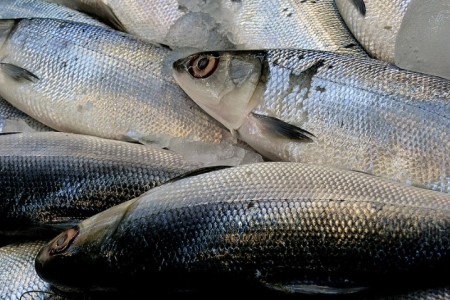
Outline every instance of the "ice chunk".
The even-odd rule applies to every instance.
[[[413,0],[409,5],[404,18],[397,37],[395,53],[395,64],[401,68],[438,76],[445,78],[450,79],[450,2],[447,0],[431,0],[427,1],[419,0]]]

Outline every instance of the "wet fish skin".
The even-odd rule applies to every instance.
[[[190,46],[199,50],[232,49],[299,48],[334,51],[341,53],[349,53],[362,56],[367,55],[352,37],[341,18],[333,0],[306,1],[296,0],[283,0],[275,1],[265,0],[243,1],[224,0],[218,1],[205,0],[185,1],[180,0],[148,1],[92,0],[76,0],[66,4],[76,8],[114,21],[125,31],[153,42],[163,43],[175,48]],[[188,33],[182,29],[189,27]]]
[[[448,266],[450,241],[450,195],[402,185],[366,174],[306,164],[275,162],[245,165],[187,178],[158,187],[142,196],[109,209],[88,219],[57,237],[41,250],[36,259],[36,270],[43,279],[61,288],[93,289],[98,288],[139,289],[140,283],[147,282],[172,290],[187,282],[205,287],[211,282],[216,287],[227,283],[221,280],[231,278],[261,283],[286,292],[319,291],[331,293],[357,292],[361,286],[379,285],[384,286],[406,284],[435,277],[431,273]],[[76,275],[75,270],[82,272],[83,276]],[[69,269],[74,272],[60,272]]]
[[[10,132],[39,131],[52,131],[54,130],[37,121],[32,118],[14,107],[5,100],[0,97],[0,133]]]
[[[407,8],[411,0],[336,0],[336,5],[341,15],[348,27],[355,37],[368,53],[374,58],[382,60],[387,62],[394,63],[395,55],[395,48],[397,36],[404,16]]]
[[[437,77],[402,70],[380,61],[318,51],[273,49],[265,51],[238,51],[203,53],[193,55],[174,63],[174,76],[178,83],[197,104],[232,131],[237,132],[240,138],[265,156],[275,160],[315,163],[364,172],[407,184],[450,193],[450,92],[450,82]],[[218,66],[205,78],[196,78],[190,74],[195,68],[188,68],[205,57]]]
[[[374,297],[368,297],[364,300],[444,300],[449,299],[450,295],[450,288],[447,286],[441,287],[433,287],[420,289],[402,293],[398,293],[394,295]]]
[[[112,206],[134,198],[151,189],[181,174],[200,168],[201,164],[186,161],[175,153],[147,146],[81,135],[52,132],[13,134],[0,136],[0,196],[2,200],[0,206],[0,234],[9,235],[29,235],[44,227],[50,230],[52,226],[62,227],[73,224]]]
[[[35,257],[38,252],[48,241],[34,241],[29,242],[13,244],[6,246],[0,248],[0,298],[4,300],[17,300],[28,299],[32,300],[37,299],[57,300],[72,299],[63,296],[61,292],[56,290],[40,278],[36,273],[34,266]]]
[[[80,133],[113,139],[157,144],[161,147],[168,147],[178,141],[189,141],[216,144],[234,140],[224,128],[195,105],[175,82],[170,74],[171,54],[170,50],[147,43],[126,34],[90,25],[49,19],[32,19],[10,23],[4,22],[3,41],[0,51],[0,95],[16,107],[55,130],[66,132]],[[14,31],[9,35],[12,26]]]
[[[10,19],[33,18],[50,18],[59,19],[76,22],[80,22],[102,27],[108,27],[103,23],[98,21],[87,15],[61,5],[41,0],[2,0],[0,3],[0,19]]]

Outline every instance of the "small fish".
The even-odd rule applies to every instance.
[[[37,121],[32,118],[14,107],[5,100],[0,97],[0,133],[13,132],[19,132],[42,131],[52,131],[54,130]]]
[[[326,52],[291,49],[274,49],[257,51],[231,51],[198,53],[175,62],[173,70],[175,79],[191,98],[208,113],[263,155],[274,160],[314,163],[363,172],[383,177],[406,184],[443,192],[450,194],[450,81],[436,77],[402,70],[392,65],[372,59],[358,59],[353,56]]]
[[[173,48],[188,47],[199,50],[232,49],[293,48],[302,48],[333,51],[363,56],[367,55],[353,38],[341,18],[333,0],[304,1],[300,0],[280,0],[276,1],[266,0],[239,1],[233,0],[162,0],[132,1],[110,0],[53,0],[92,14],[107,20],[117,28],[124,31],[151,41],[166,44]]]
[[[179,155],[170,151],[163,150],[152,147],[82,135],[53,132],[42,132],[38,133],[29,133],[0,135],[0,235],[32,235],[49,231],[60,230],[112,206],[134,198],[151,189],[180,175],[201,168],[201,164],[186,161]]]
[[[0,95],[17,108],[46,125],[58,131],[85,134],[111,139],[151,144],[177,151],[184,154],[191,148],[198,148],[198,153],[211,146],[212,163],[224,157],[223,163],[227,163],[227,159],[240,161],[248,151],[234,145],[235,140],[226,129],[195,105],[173,79],[170,68],[174,59],[173,54],[169,49],[148,43],[124,33],[86,24],[50,19],[24,19],[13,21],[0,21]],[[193,159],[194,155],[185,157]]]
[[[436,281],[450,265],[450,195],[403,185],[380,178],[361,173],[299,163],[272,162],[240,166],[188,177],[162,185],[137,198],[103,211],[62,233],[41,249],[36,259],[36,270],[44,280],[62,289],[148,290],[149,281],[154,291],[196,288],[228,289],[234,283],[242,283],[244,290],[257,285],[287,293],[310,293],[341,294],[356,293],[366,288],[412,286],[418,282]]]
[[[2,0],[0,3],[0,19],[11,19],[34,18],[49,18],[58,19],[89,24],[102,27],[107,27],[103,22],[98,21],[87,15],[61,5],[41,0]]]

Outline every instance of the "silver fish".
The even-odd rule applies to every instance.
[[[32,118],[14,107],[5,100],[0,97],[0,133],[15,132],[43,131],[52,131],[54,130],[37,121]]]
[[[13,244],[6,246],[0,248],[0,299],[5,300],[40,300],[44,299],[51,300],[59,300],[70,299],[63,296],[62,293],[53,288],[39,277],[35,271],[34,264],[36,255],[39,251],[48,241],[36,241],[17,244]]]
[[[374,58],[389,62],[394,63],[396,40],[399,31],[408,6],[411,0],[335,0],[340,13],[350,30],[358,41],[370,55]]]
[[[80,22],[102,27],[108,27],[103,23],[96,20],[89,16],[61,5],[40,0],[2,0],[0,3],[0,19],[9,19],[32,18],[50,18],[66,20],[76,22]]]
[[[19,109],[50,127],[59,131],[85,134],[112,139],[150,143],[175,150],[184,151],[184,143],[223,145],[231,146],[235,139],[218,123],[196,106],[176,83],[171,75],[172,54],[170,50],[147,43],[123,33],[90,25],[50,19],[27,19],[19,21],[3,21],[0,42],[0,95]]]
[[[450,195],[403,185],[370,175],[307,164],[274,162],[245,165],[186,178],[160,186],[135,199],[101,212],[59,235],[40,251],[36,259],[36,270],[43,279],[61,288],[86,289],[148,289],[148,281],[154,289],[171,290],[196,286],[217,291],[232,286],[230,282],[241,282],[246,289],[255,284],[290,293],[355,293],[366,287],[399,287],[441,278],[440,270],[447,270],[450,262]]]
[[[206,111],[262,154],[272,159],[314,163],[369,173],[407,184],[450,193],[450,82],[437,77],[401,70],[394,66],[380,61],[324,52],[291,49],[281,50],[199,53],[178,61],[174,65],[174,77],[192,99]]]
[[[77,0],[68,2],[70,6],[95,14],[110,20],[125,31],[152,41],[166,44],[172,47],[190,47],[202,50],[226,49],[299,48],[334,51],[342,53],[350,53],[365,56],[366,54],[353,38],[340,17],[333,0],[304,1],[300,0],[255,0],[251,1],[217,0],[168,0],[127,1],[115,0]]]
[[[69,227],[76,223],[112,206],[134,198],[151,189],[183,174],[201,168],[202,164],[186,161],[176,153],[152,147],[82,135],[53,132],[31,133],[0,135],[0,235],[27,235],[39,233],[45,233],[45,229],[64,226]]]

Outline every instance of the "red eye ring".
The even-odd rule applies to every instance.
[[[188,70],[191,75],[196,78],[206,78],[212,75],[217,68],[220,60],[218,55],[210,54],[202,54],[193,57],[188,64]]]

